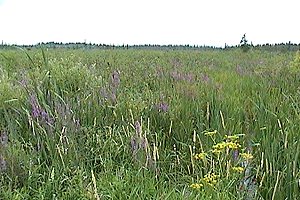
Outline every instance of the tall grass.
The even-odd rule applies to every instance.
[[[0,198],[5,199],[51,199],[55,198],[62,199],[296,199],[299,195],[299,121],[299,92],[298,57],[291,53],[276,53],[253,51],[245,54],[235,50],[227,51],[158,51],[136,50],[73,50],[51,49],[27,51],[13,50],[1,51],[0,64],[0,128],[1,138],[0,155],[1,181]]]

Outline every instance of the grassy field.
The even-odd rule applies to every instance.
[[[300,55],[293,52],[280,53],[276,52],[252,51],[243,54],[241,50],[189,51],[122,50],[67,50],[59,49],[23,51],[17,50],[0,50],[0,199],[214,199],[297,199],[300,195],[299,143],[300,131]]]

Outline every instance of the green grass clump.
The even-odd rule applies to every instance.
[[[25,51],[19,50],[1,50],[0,65],[0,199],[297,199],[300,194],[299,182],[300,178],[299,163],[300,98],[299,91],[298,54],[257,51],[253,50],[245,54],[237,50],[195,51],[113,50],[70,50],[58,49]]]
[[[5,69],[0,68],[1,75],[0,76],[0,95],[1,93],[0,100],[0,109],[3,109],[16,106],[22,101],[24,97],[24,93],[22,89],[17,82],[17,81],[11,79]]]

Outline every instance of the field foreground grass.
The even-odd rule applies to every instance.
[[[7,199],[226,199],[297,199],[300,195],[299,144],[300,119],[300,54],[257,51],[243,53],[238,50],[193,51],[117,50],[84,50],[43,49],[27,51],[17,50],[0,50],[0,199]]]

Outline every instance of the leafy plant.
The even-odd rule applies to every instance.
[[[244,34],[240,42],[240,46],[243,52],[248,52],[250,49],[250,45],[248,44],[248,40],[246,38],[246,34]]]

